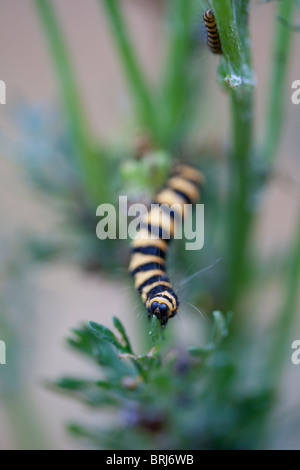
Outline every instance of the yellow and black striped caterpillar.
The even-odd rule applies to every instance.
[[[207,32],[207,40],[208,46],[211,52],[215,54],[223,54],[222,50],[221,43],[213,10],[211,9],[210,9],[205,12],[203,16]]]
[[[129,269],[135,280],[135,287],[138,291],[148,311],[149,316],[155,315],[160,321],[162,325],[166,325],[167,321],[176,314],[179,306],[178,298],[174,291],[166,272],[165,264],[169,241],[174,234],[177,221],[182,219],[186,212],[187,204],[194,204],[199,200],[201,188],[204,178],[203,174],[198,170],[187,164],[180,164],[175,167],[165,186],[156,195],[154,199],[155,209],[151,209],[143,219],[139,236],[132,241],[132,254]],[[153,232],[157,237],[153,239]]]

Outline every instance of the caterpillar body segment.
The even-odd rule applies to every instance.
[[[210,9],[205,12],[203,17],[207,33],[207,39],[208,47],[212,53],[217,54],[223,54],[220,38],[215,18],[214,13],[212,9]]]
[[[140,294],[150,316],[156,315],[162,325],[166,325],[169,319],[175,316],[178,310],[179,302],[166,271],[166,258],[169,243],[173,236],[177,226],[182,220],[191,204],[197,203],[200,197],[202,184],[204,183],[204,176],[200,171],[187,164],[176,165],[166,184],[155,196],[152,207],[142,221],[141,229],[138,235],[132,242],[129,270],[134,278],[135,287]]]

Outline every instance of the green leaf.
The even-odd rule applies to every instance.
[[[216,346],[217,345],[228,335],[228,321],[224,315],[219,311],[214,311],[213,313],[214,321],[213,338],[213,342]]]
[[[126,331],[123,325],[120,320],[116,317],[113,317],[113,321],[115,328],[119,331],[122,336],[123,339],[126,346],[125,346],[124,350],[129,353],[133,353],[128,336],[127,337]]]
[[[91,382],[89,381],[71,377],[62,377],[62,378],[55,382],[54,381],[54,386],[62,389],[71,390],[82,390],[90,386]]]
[[[164,332],[163,328],[160,323],[160,322],[155,315],[154,315],[151,320],[151,329],[149,333],[149,334],[152,340],[152,342],[154,346],[157,346],[163,341],[164,337]]]
[[[73,348],[79,352],[87,355],[94,359],[98,359],[98,346],[95,338],[87,327],[84,327],[80,329],[75,328],[71,330],[75,337],[70,337],[66,339],[68,344]]]
[[[221,342],[228,334],[228,329],[230,322],[232,318],[232,313],[230,312],[225,316],[219,311],[213,311],[214,322],[213,329],[212,340],[209,344],[203,347],[192,347],[188,348],[189,353],[193,356],[200,357],[203,359],[207,358],[208,356],[216,350],[216,348]]]
[[[101,339],[107,341],[117,348],[115,349],[125,352],[126,348],[123,347],[119,342],[111,330],[110,330],[106,327],[97,323],[90,321],[89,323],[89,327],[92,333],[99,339]]]

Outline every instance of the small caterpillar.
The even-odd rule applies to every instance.
[[[129,269],[135,280],[135,287],[140,294],[150,316],[155,315],[160,321],[162,325],[166,325],[169,319],[176,315],[179,305],[179,301],[166,272],[166,256],[170,239],[174,234],[178,218],[182,219],[185,214],[186,204],[194,204],[199,200],[201,187],[204,177],[200,171],[187,164],[180,164],[175,167],[165,186],[155,196],[153,203],[159,205],[149,211],[141,224],[141,230],[138,237],[133,240],[131,250],[132,254]],[[149,237],[156,232],[157,238]]]
[[[203,17],[205,24],[207,32],[207,40],[208,46],[211,52],[215,54],[223,54],[222,50],[221,43],[213,10],[209,9],[204,13]]]

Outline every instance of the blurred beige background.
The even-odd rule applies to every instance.
[[[42,384],[45,379],[56,378],[64,373],[75,374],[81,372],[87,375],[86,364],[64,347],[64,339],[71,327],[91,319],[108,324],[113,312],[125,321],[130,335],[133,331],[138,314],[131,312],[131,296],[126,285],[113,282],[95,275],[86,275],[73,266],[58,261],[30,269],[26,275],[26,284],[31,301],[34,330],[39,333],[29,340],[31,353],[27,366],[31,398],[35,405],[43,431],[50,447],[58,449],[75,448],[63,429],[63,423],[71,419],[99,421],[99,415],[46,390]],[[128,94],[104,15],[99,8],[96,0],[53,0],[69,43],[89,118],[95,132],[100,138],[111,139],[118,129],[122,129],[130,106]],[[21,98],[34,103],[58,102],[55,77],[45,41],[31,0],[0,0],[0,78],[7,84],[7,105],[0,107],[0,120],[2,131],[10,133],[12,139],[9,109]],[[286,126],[274,180],[265,195],[257,233],[263,253],[271,252],[275,248],[285,247],[289,241],[299,201],[300,164],[299,159],[299,139],[300,107],[292,105],[290,83],[300,77],[300,65],[297,59],[300,46],[299,35],[295,35],[293,60],[285,91],[287,110]],[[62,217],[46,198],[33,190],[17,163],[10,158],[7,149],[2,148],[0,159],[0,192],[1,238],[9,246],[13,246],[24,232],[44,233],[55,231]],[[122,0],[141,60],[151,79],[155,80],[163,57],[163,41],[166,33],[163,26],[162,2],[158,0]],[[266,73],[270,56],[272,4],[262,5],[254,0],[251,19],[255,69],[258,82],[256,102],[258,118],[257,133],[262,136],[262,114],[265,104],[265,91],[268,86]],[[227,99],[212,79],[208,92],[214,99],[215,104],[201,132],[220,138],[220,132],[224,143],[228,142]],[[297,402],[295,387],[299,382],[300,368],[287,366],[284,391],[287,410]],[[5,410],[0,403],[0,449],[16,448],[16,443],[9,427]],[[264,307],[267,316],[272,310],[272,299],[268,298]],[[215,56],[208,59],[213,72],[216,62]],[[282,436],[278,436],[278,445],[287,446]],[[300,338],[300,324],[294,338]]]

